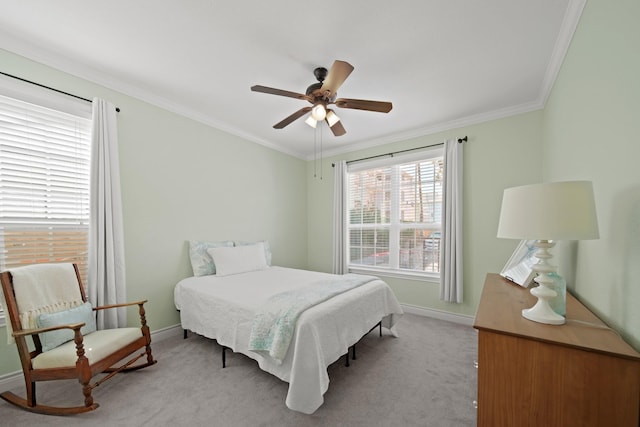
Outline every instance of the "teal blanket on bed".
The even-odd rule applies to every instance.
[[[268,354],[278,365],[284,360],[290,344],[298,317],[307,309],[329,299],[334,296],[377,279],[378,277],[352,274],[345,274],[333,280],[323,280],[302,288],[280,293],[272,296],[262,308],[258,310],[254,318],[249,341],[249,350],[260,353]]]

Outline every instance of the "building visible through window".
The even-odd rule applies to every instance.
[[[347,173],[348,264],[351,269],[376,269],[432,275],[439,275],[442,203],[443,193],[443,166],[442,148],[399,158],[390,158],[363,164],[349,165]]]

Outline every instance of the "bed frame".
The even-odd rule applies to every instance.
[[[348,367],[350,366],[349,357],[349,349],[351,349],[352,354],[351,359],[356,361],[356,346],[363,338],[374,330],[374,329],[379,328],[379,336],[382,337],[382,322],[380,321],[375,325],[366,333],[355,343],[351,347],[347,348],[347,351],[345,355],[345,366]],[[226,350],[231,350],[229,347],[222,345],[222,368],[226,368]],[[183,339],[188,339],[188,330],[184,328],[183,333]]]

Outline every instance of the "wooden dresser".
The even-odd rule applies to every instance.
[[[514,427],[627,426],[638,427],[640,415],[640,355],[576,299],[567,292],[567,323],[559,326],[547,325],[522,318],[521,311],[534,305],[536,298],[525,289],[504,279],[497,274],[488,274],[484,286],[474,325],[478,332],[478,381],[477,412],[478,426],[495,427]]]

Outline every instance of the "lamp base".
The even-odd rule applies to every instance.
[[[527,309],[522,309],[522,316],[529,320],[541,323],[553,325],[563,325],[566,321],[564,317],[559,315],[553,311],[550,307],[548,303],[546,304],[547,308],[544,308],[544,304],[537,303],[534,307]]]
[[[538,263],[533,265],[532,269],[539,275],[533,280],[541,286],[539,286],[531,289],[530,293],[539,299],[532,308],[522,310],[522,316],[529,320],[541,323],[555,325],[561,325],[566,322],[565,318],[557,313],[551,308],[550,301],[559,294],[553,289],[554,279],[549,276],[549,273],[555,273],[557,268],[551,265],[546,261],[553,256],[547,251],[555,245],[555,243],[547,240],[537,240],[534,244],[538,249],[535,255],[539,259]]]

